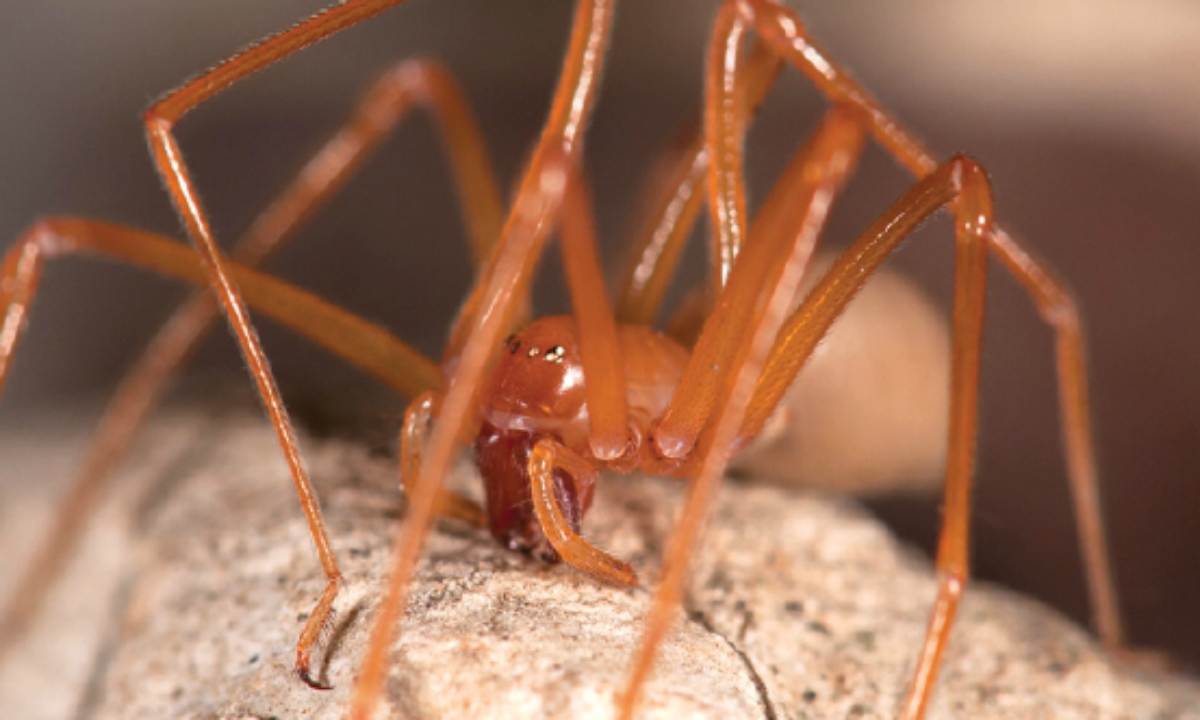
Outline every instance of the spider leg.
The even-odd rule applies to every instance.
[[[713,311],[693,349],[692,355],[669,408],[652,429],[652,440],[659,455],[680,460],[690,455],[733,371],[733,359],[743,349],[754,315],[763,309],[754,299],[778,281],[773,278],[781,271],[780,257],[785,257],[801,230],[814,233],[822,226],[833,195],[857,162],[862,132],[862,115],[849,105],[838,105],[795,157],[751,229],[752,240],[742,255],[730,250],[737,258],[736,268],[721,291]],[[720,229],[719,245],[730,249],[744,245],[746,219],[741,157],[744,122],[739,112],[720,113],[711,107],[736,106],[740,56],[739,50],[746,27],[730,8],[720,12],[709,61],[706,125],[706,149],[712,159],[708,187],[713,226]],[[817,189],[828,186],[829,197]]]
[[[738,432],[774,337],[783,323],[824,223],[829,207],[856,161],[864,133],[858,111],[837,105],[800,153],[781,183],[794,195],[768,202],[757,223],[763,236],[745,244],[696,346],[668,410],[651,434],[660,454],[671,457],[673,452],[699,468],[689,486],[679,522],[669,541],[662,574],[624,693],[618,701],[618,718],[630,720],[656,654],[679,605],[692,551],[728,461],[736,447]],[[744,200],[723,195],[745,195],[741,175],[728,170],[740,167],[743,118],[736,113],[719,120],[720,132],[706,128],[706,142],[713,159],[709,174],[710,210],[723,247],[739,245],[732,239],[745,236]],[[747,25],[728,4],[718,14],[709,51],[706,123],[721,115],[712,108],[728,107],[727,96],[736,95],[740,47]]]
[[[640,452],[630,431],[623,360],[616,322],[608,300],[596,249],[595,226],[590,191],[578,164],[571,169],[559,219],[563,259],[579,341],[589,419],[589,443],[592,454],[601,461],[635,463]],[[628,565],[599,550],[576,533],[564,515],[555,498],[554,469],[563,469],[577,486],[579,498],[589,497],[598,472],[595,464],[554,439],[541,439],[535,446],[527,463],[534,509],[544,535],[565,562],[596,579],[627,587],[637,585],[636,575]]]
[[[1002,226],[994,225],[987,238],[988,247],[1028,292],[1043,319],[1056,335],[1056,366],[1065,459],[1087,579],[1094,627],[1102,643],[1116,654],[1126,646],[1120,615],[1120,608],[1105,535],[1093,430],[1089,409],[1086,350],[1078,302],[1059,277]],[[932,154],[806,35],[802,21],[792,12],[772,0],[731,0],[771,48],[813,82],[829,98],[854,104],[866,114],[873,137],[917,178],[925,177],[938,166]]]
[[[708,174],[709,156],[705,150],[701,112],[688,120],[650,172],[646,188],[640,195],[645,199],[632,233],[632,250],[627,267],[619,285],[617,316],[622,323],[648,325],[653,323],[686,241],[698,216],[705,196],[701,191],[701,184]],[[739,81],[748,115],[753,115],[774,83],[781,65],[779,58],[761,43],[755,43]],[[715,236],[711,252],[714,268],[719,262]]]
[[[957,226],[950,421],[945,487],[944,520],[936,563],[939,577],[938,595],[903,717],[921,718],[929,698],[938,666],[968,574],[970,496],[977,422],[979,363],[982,335],[987,243],[993,215],[990,189],[983,171],[973,162],[958,156],[921,181],[841,256],[790,318],[780,332],[745,416],[742,437],[756,432],[812,351],[867,278],[917,225],[944,204],[953,200]]]
[[[416,491],[416,483],[421,465],[421,458],[426,442],[430,425],[436,416],[443,397],[434,391],[426,391],[413,399],[406,410],[400,436],[400,479],[406,493],[410,499]],[[477,527],[486,527],[487,521],[486,514],[479,504],[455,492],[442,488],[438,494],[436,515],[458,519]]]
[[[409,509],[407,524],[398,531],[391,575],[385,596],[380,602],[352,702],[350,717],[360,719],[368,717],[380,694],[386,666],[386,652],[407,597],[409,581],[432,522],[437,495],[465,424],[475,416],[474,401],[489,361],[497,353],[514,306],[520,302],[522,278],[532,271],[556,217],[569,176],[582,151],[583,131],[594,105],[612,26],[612,0],[581,0],[577,7],[562,73],[552,103],[550,116],[530,160],[498,243],[457,324],[472,328],[455,363],[456,367],[443,403],[441,414],[432,432]]]
[[[994,227],[988,246],[1031,296],[1043,320],[1053,329],[1056,340],[1056,369],[1058,381],[1058,395],[1069,485],[1072,493],[1079,540],[1085,567],[1094,628],[1102,644],[1117,656],[1125,653],[1127,646],[1105,532],[1099,478],[1090,409],[1086,343],[1078,302],[1062,280],[1041,260],[1001,227]]]
[[[106,256],[199,286],[207,285],[205,272],[196,256],[186,245],[160,235],[110,223],[72,218],[49,218],[34,225],[13,245],[0,266],[0,380],[4,377],[24,328],[24,322],[37,289],[45,260],[75,254],[92,254]],[[376,324],[366,321],[307,291],[253,269],[231,263],[232,277],[242,286],[247,302],[255,309],[370,374],[400,394],[411,396],[442,387],[438,366]]]
[[[29,229],[9,252],[0,271],[0,384],[6,375],[40,278],[42,262],[48,257],[78,252],[91,252],[108,255],[205,287],[209,279],[195,253],[183,244],[156,235],[97,221],[60,218],[44,220]],[[245,301],[292,329],[375,376],[401,393],[410,396],[441,385],[439,367],[382,329],[311,294],[247,268],[229,264],[226,276],[241,286]],[[326,619],[316,626],[307,625],[298,645],[297,670],[309,685],[322,687],[307,675],[311,651],[327,621],[337,586],[336,578],[330,581],[317,609],[324,611]],[[2,627],[6,636],[16,631]]]
[[[342,580],[337,560],[321,517],[318,500],[299,452],[297,438],[241,295],[213,233],[174,133],[175,126],[185,115],[236,82],[312,44],[384,11],[401,0],[355,0],[333,6],[240,52],[156,101],[143,115],[151,155],[228,320],[275,432],[311,533],[328,584],[311,613],[298,639],[295,667],[298,675],[313,687],[322,687],[309,672],[312,650],[332,616],[332,607]]]
[[[28,230],[5,256],[0,275],[0,388],[14,355],[40,280],[42,266],[46,259],[77,253],[91,253],[105,255],[201,286],[207,286],[207,278],[194,253],[183,244],[167,238],[121,226],[87,220],[60,218],[43,220]],[[300,289],[250,269],[233,264],[231,274],[242,287],[248,302],[260,311],[376,377],[400,393],[411,396],[441,386],[440,372],[435,364],[384,330]],[[21,629],[22,619],[33,606],[21,607],[21,596],[16,596],[12,607],[6,610],[4,626],[0,626],[0,643],[9,644]]]
[[[230,257],[243,266],[257,266],[290,240],[296,230],[332,196],[413,109],[425,108],[432,112],[451,160],[470,234],[474,257],[481,263],[498,231],[501,208],[494,175],[473,113],[454,78],[436,62],[418,59],[398,63],[372,84],[339,130],[311,157],[272,203],[259,215],[235,245]],[[104,411],[84,461],[60,507],[50,533],[46,536],[0,618],[0,653],[13,643],[59,573],[104,492],[111,474],[171,379],[214,325],[219,311],[211,295],[202,291],[175,311],[128,371]]]
[[[585,389],[589,420],[589,443],[593,456],[602,461],[615,461],[635,453],[629,426],[624,367],[616,323],[605,287],[596,246],[594,217],[589,188],[577,164],[572,170],[559,219],[563,262],[579,339],[581,360],[586,381]]]
[[[438,419],[431,432],[414,491],[410,496],[406,522],[399,529],[394,544],[393,564],[386,592],[377,609],[366,654],[355,689],[350,714],[351,718],[368,717],[380,693],[386,665],[386,652],[405,603],[411,577],[434,516],[439,490],[464,429],[475,417],[474,403],[486,368],[499,344],[525,263],[537,260],[551,227],[567,181],[566,157],[552,146],[539,154],[531,164],[534,174],[526,179],[497,248],[500,256],[491,273],[479,322],[458,362]]]
[[[525,182],[541,173],[539,155],[553,145],[559,145],[569,158],[576,158],[583,143],[584,133],[596,101],[595,89],[601,78],[610,35],[613,0],[580,0],[577,7],[571,38],[547,122],[542,131],[522,175]],[[486,291],[496,270],[500,252],[496,247],[453,325],[444,355],[444,360],[454,361],[463,354],[482,313],[487,312],[490,299]],[[516,290],[516,304],[508,310],[510,327],[512,318],[528,311],[528,290],[536,263],[530,263],[524,268]]]

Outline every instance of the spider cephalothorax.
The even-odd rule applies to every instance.
[[[551,316],[537,320],[506,339],[480,395],[480,430],[474,445],[475,456],[485,487],[487,517],[492,535],[503,545],[552,562],[561,559],[547,540],[538,521],[531,498],[530,457],[538,441],[554,442],[593,466],[626,471],[638,466],[647,448],[643,442],[651,419],[658,416],[668,405],[687,358],[686,350],[664,335],[644,326],[618,325],[629,410],[631,447],[616,463],[600,463],[591,452],[588,441],[589,421],[582,364],[574,319],[569,316]],[[571,530],[576,533],[593,497],[596,472],[570,473],[562,468],[554,468],[554,496]]]

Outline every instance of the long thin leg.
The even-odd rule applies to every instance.
[[[195,254],[184,245],[148,233],[92,221],[61,219],[44,221],[31,228],[6,257],[0,276],[0,381],[6,374],[37,286],[44,257],[84,250],[106,253],[203,286],[209,281]],[[229,276],[244,284],[246,298],[265,312],[410,396],[441,385],[440,372],[436,365],[391,336],[387,332],[305,292],[244,268],[230,267]],[[309,676],[310,653],[324,625],[324,620],[316,626],[308,625],[298,642],[296,668],[303,680],[315,687],[323,687]],[[324,612],[327,619],[337,587],[337,578],[332,578],[315,612]],[[324,533],[314,503],[313,510],[317,529]]]
[[[414,492],[410,495],[406,523],[398,530],[392,568],[386,592],[379,604],[353,698],[350,717],[360,719],[368,717],[380,693],[386,665],[386,651],[395,631],[407,598],[408,586],[425,538],[431,525],[441,484],[456,449],[463,425],[471,420],[475,411],[473,406],[486,366],[497,349],[524,265],[538,256],[555,215],[568,177],[565,155],[548,148],[530,165],[538,171],[524,183],[512,215],[499,243],[500,256],[494,267],[487,290],[477,326],[458,361],[454,377],[442,404],[442,411],[431,433]]]
[[[626,459],[631,470],[640,454],[629,433],[624,366],[616,322],[605,289],[596,246],[594,218],[589,187],[577,164],[572,170],[566,190],[559,219],[563,259],[579,341],[581,360],[585,378],[589,420],[589,444],[593,455],[617,467]],[[555,500],[554,469],[563,469],[575,483],[591,486],[598,472],[594,465],[557,441],[545,439],[535,445],[528,462],[534,510],[545,536],[565,562],[593,577],[622,586],[636,586],[636,576],[628,565],[597,549],[573,531]]]
[[[414,397],[408,406],[400,434],[400,475],[401,483],[410,498],[415,492],[417,479],[421,465],[421,459],[430,426],[436,416],[438,407],[441,403],[441,396],[431,390]],[[475,502],[452,491],[443,488],[438,494],[436,515],[462,520],[477,527],[486,527],[487,519],[484,510]]]
[[[236,244],[231,257],[244,266],[255,266],[268,258],[292,237],[295,231],[329,199],[415,107],[431,110],[451,160],[477,266],[500,231],[500,200],[496,181],[473,113],[454,78],[436,62],[418,59],[398,63],[372,84],[337,133],[320,148],[272,203],[260,214]],[[181,306],[157,333],[123,379],[106,408],[86,457],[56,516],[55,522],[0,617],[0,654],[15,641],[68,557],[106,488],[106,482],[171,379],[215,324],[218,308],[209,293],[200,293]]]
[[[626,268],[617,286],[616,315],[620,322],[629,324],[652,325],[656,319],[669,283],[681,256],[686,242],[701,211],[704,196],[700,189],[708,167],[708,158],[703,152],[703,139],[698,118],[693,118],[677,134],[649,172],[645,188],[638,194],[644,201],[635,218]]]
[[[1102,643],[1116,653],[1125,643],[1116,588],[1105,537],[1094,442],[1089,409],[1086,352],[1078,302],[1052,270],[1002,227],[994,225],[987,239],[989,247],[1030,294],[1043,320],[1055,331],[1060,412],[1068,473],[1093,612],[1093,625]],[[771,0],[732,0],[765,42],[789,63],[797,68],[831,99],[853,103],[865,112],[874,138],[918,178],[926,176],[938,166],[932,154],[806,35],[803,24],[793,12]]]
[[[438,422],[433,430],[405,525],[398,533],[392,571],[386,594],[380,604],[352,702],[351,718],[366,720],[380,695],[386,664],[386,651],[407,598],[409,581],[432,520],[436,497],[455,449],[462,427],[474,413],[472,405],[488,362],[500,348],[500,339],[509,319],[523,275],[535,264],[558,211],[567,180],[582,151],[582,133],[594,106],[602,67],[611,33],[612,0],[581,0],[577,7],[563,71],[553,99],[550,116],[535,149],[489,266],[468,303],[469,339],[465,341]]]
[[[132,229],[97,222],[62,218],[45,220],[31,228],[6,255],[0,275],[0,390],[15,352],[40,278],[41,268],[46,258],[79,252],[94,252],[109,255],[204,287],[208,281],[193,251],[178,242]],[[439,367],[382,329],[356,317],[311,294],[248,269],[233,266],[232,273],[245,290],[248,301],[272,317],[382,380],[402,394],[412,395],[441,386]],[[18,625],[1,627],[3,639],[11,639],[18,630],[24,609],[18,605],[5,617]]]
[[[806,144],[795,155],[754,221],[741,271],[732,274],[726,291],[717,302],[694,345],[692,357],[679,386],[688,388],[688,392],[676,392],[671,406],[655,428],[653,438],[662,453],[670,442],[670,456],[685,457],[690,453],[732,372],[732,358],[745,340],[743,336],[756,306],[753,297],[771,284],[766,273],[779,270],[778,255],[807,222],[814,224],[813,232],[819,232],[832,200],[814,192],[816,177],[837,187],[831,191],[836,193],[857,162],[862,149],[863,129],[861,115],[851,106],[835,106]]]
[[[194,252],[185,245],[165,237],[127,227],[90,220],[59,218],[43,220],[26,231],[5,257],[0,270],[0,382],[6,376],[39,283],[42,266],[46,260],[74,254],[95,254],[109,257],[199,286],[207,284],[207,278]],[[438,366],[379,326],[357,317],[313,294],[255,270],[231,264],[231,271],[252,307],[374,377],[398,393],[413,397],[430,390],[441,390],[442,382]]]
[[[570,42],[552,104],[550,114],[522,176],[526,181],[539,173],[538,154],[551,146],[559,147],[571,158],[577,157],[583,144],[584,132],[596,100],[595,88],[599,85],[607,52],[614,0],[580,0],[577,6]],[[443,360],[453,362],[462,354],[489,299],[486,290],[495,271],[500,252],[497,248],[452,326]],[[516,291],[517,304],[508,309],[510,322],[517,312],[527,310],[527,291],[536,264],[528,263],[524,269]]]
[[[709,155],[706,151],[701,112],[689,120],[651,172],[646,191],[640,194],[646,199],[632,235],[632,253],[618,293],[617,317],[623,323],[649,325],[653,323],[688,236],[699,214],[705,195],[699,190],[708,173]],[[752,115],[764,100],[778,73],[780,62],[777,56],[760,43],[756,42],[746,62],[745,77],[740,82],[748,115]],[[722,254],[718,248],[719,240],[714,237],[711,253],[715,276],[723,286],[730,268],[721,266]]]
[[[596,246],[594,217],[589,189],[580,167],[576,164],[568,184],[560,217],[560,228],[563,262],[579,338],[581,361],[586,382],[585,388],[589,419],[589,443],[593,456],[604,461],[617,461],[623,456],[634,455],[628,424],[624,367],[617,326],[605,287]]]
[[[631,719],[655,656],[679,606],[690,559],[716,489],[736,445],[737,434],[773,340],[784,321],[824,223],[830,205],[857,158],[864,137],[857,112],[835,107],[780,183],[793,195],[773,194],[761,214],[762,237],[749,242],[738,257],[709,323],[698,341],[670,408],[708,382],[703,373],[691,373],[693,367],[726,369],[715,403],[704,410],[708,423],[676,435],[699,462],[699,469],[689,487],[679,522],[669,542],[663,571],[627,684],[618,704],[618,718]],[[718,14],[708,58],[710,76],[736,77],[745,22],[727,4]],[[710,196],[745,193],[740,174],[727,177],[723,163],[731,159],[734,167],[740,167],[741,144],[707,133],[710,144],[719,141],[727,153],[714,153],[709,185]],[[718,210],[743,204],[735,199],[713,197],[710,203],[717,232],[734,237],[743,235],[744,215]],[[722,106],[722,93],[736,94],[736,84],[710,82],[707,104]],[[730,355],[723,344],[706,341],[705,335],[722,334],[738,351]],[[743,332],[735,335],[722,325],[731,317],[740,317]],[[721,131],[740,139],[740,121],[736,118]]]
[[[838,185],[855,163],[862,146],[863,132],[858,112],[842,105],[831,111],[812,141],[799,150],[765,204],[751,233],[751,244],[760,246],[753,252],[748,251],[727,293],[741,292],[757,287],[744,278],[766,274],[761,259],[778,258],[777,249],[791,243],[805,224],[807,237],[815,239],[824,218],[824,211],[810,211],[810,203],[804,199],[813,194],[810,184],[817,169],[826,174],[829,188]],[[547,537],[567,562],[592,575],[612,582],[610,566],[626,568],[624,564],[590,545],[570,529],[553,503],[553,470],[556,462],[570,474],[595,472],[584,461],[556,442],[547,441],[544,448],[540,442],[530,462],[535,507]],[[593,276],[591,283],[599,283],[598,261],[594,256],[575,259],[574,254],[586,255],[579,246],[591,248],[590,213],[585,194],[569,186],[563,209],[564,254],[568,261],[589,265],[575,272]],[[601,305],[596,299],[604,295],[572,285],[572,294],[578,312],[580,298],[591,298],[591,305]],[[623,385],[603,391],[624,398]],[[585,363],[589,391],[595,381]],[[827,207],[830,198],[822,196],[815,204]],[[576,222],[582,226],[569,231]]]
[[[718,126],[706,130],[708,153],[712,159],[709,177],[710,210],[714,227],[719,229],[719,244],[737,257],[737,263],[694,349],[670,406],[651,432],[657,452],[666,458],[687,458],[731,377],[734,356],[741,350],[762,304],[754,300],[777,281],[772,277],[783,269],[777,258],[784,257],[797,233],[781,230],[823,223],[830,200],[816,191],[824,182],[838,188],[856,161],[862,133],[860,113],[848,105],[837,107],[796,157],[752,229],[765,239],[752,241],[740,256],[733,250],[744,245],[745,204],[741,165],[743,122],[736,110],[719,111],[737,103],[741,45],[746,25],[727,4],[719,13],[709,60],[706,122]]]
[[[276,434],[327,579],[326,588],[309,617],[297,643],[296,670],[309,685],[321,687],[309,672],[312,650],[331,617],[333,602],[343,579],[320,513],[318,500],[299,453],[297,438],[239,291],[214,236],[174,133],[174,126],[185,114],[239,80],[316,42],[382,12],[401,0],[361,0],[348,2],[327,9],[281,33],[248,48],[192,80],[153,104],[143,117],[152,156],[230,324]]]
[[[945,484],[944,521],[937,560],[940,591],[905,709],[905,717],[921,717],[931,692],[938,665],[968,575],[970,494],[977,421],[979,359],[982,336],[987,234],[991,231],[991,195],[984,173],[972,162],[958,157],[922,181],[842,255],[786,323],[773,348],[745,418],[741,436],[753,435],[847,303],[883,261],[922,220],[953,199],[957,224],[956,285],[953,324],[950,430]]]
[[[990,239],[990,247],[1031,295],[1043,319],[1054,329],[1056,340],[1056,364],[1059,387],[1059,403],[1070,483],[1092,607],[1092,622],[1100,640],[1112,653],[1121,654],[1127,647],[1105,533],[1089,400],[1085,337],[1077,301],[1065,285],[1046,265],[1001,228],[995,228]]]
[[[734,401],[739,401],[734,422],[742,426],[752,410],[761,411],[763,382],[753,377],[750,384],[760,386],[744,399],[737,392],[748,369],[761,372],[764,381],[780,363],[796,364],[796,371],[868,277],[922,220],[956,197],[957,243],[950,447],[946,475],[945,518],[938,555],[939,595],[905,708],[905,718],[921,718],[931,692],[938,665],[967,576],[969,529],[969,496],[977,420],[978,372],[982,332],[987,233],[991,231],[991,195],[984,173],[971,161],[958,157],[922,181],[876,223],[835,264],[802,305],[782,326],[768,357],[741,359],[732,391],[719,411],[717,425],[701,440],[702,469],[694,484],[712,482],[706,472],[715,456],[724,465],[741,429],[730,436],[722,422]],[[631,717],[633,700],[649,669],[653,651],[664,635],[681,590],[683,573],[692,539],[675,540],[701,522],[691,516],[703,512],[707,491],[691,490],[668,554],[662,584],[672,583],[675,589],[658,591],[639,661],[627,692],[625,717]]]

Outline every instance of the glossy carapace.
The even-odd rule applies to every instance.
[[[588,443],[588,411],[585,395],[584,377],[574,319],[568,316],[550,316],[535,321],[521,331],[508,337],[480,397],[481,428],[474,445],[476,460],[485,484],[487,516],[491,533],[503,546],[555,562],[559,556],[546,540],[533,510],[528,464],[531,451],[539,439],[552,438],[571,451],[596,464]],[[646,326],[621,325],[618,329],[627,384],[626,390],[633,447],[619,462],[606,464],[605,468],[627,472],[642,465],[650,446],[640,440],[646,437],[652,420],[661,415],[669,404],[687,359],[687,352],[670,338]],[[555,498],[575,533],[593,498],[594,477],[580,478],[555,469]]]

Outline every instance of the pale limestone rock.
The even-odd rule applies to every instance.
[[[175,411],[162,418],[132,459],[127,488],[102,517],[109,558],[100,577],[73,572],[27,641],[0,664],[0,717],[66,717],[80,705],[97,718],[341,717],[402,508],[393,462],[346,442],[304,442],[323,500],[329,527],[348,583],[337,603],[338,621],[326,674],[334,690],[318,693],[301,684],[291,672],[295,636],[324,583],[271,432],[252,411],[220,409]],[[726,484],[694,571],[686,611],[663,652],[640,716],[650,718],[893,718],[922,636],[934,591],[933,572],[853,503],[824,496]],[[603,587],[563,567],[549,568],[495,547],[485,533],[444,522],[429,541],[407,618],[391,655],[394,668],[387,685],[390,718],[607,718],[637,639],[650,592]],[[1200,687],[1185,680],[1138,676],[1109,662],[1086,633],[1035,602],[983,585],[971,585],[961,613],[929,716],[936,718],[1200,718]],[[679,482],[605,477],[585,530],[596,543],[632,563],[650,584],[682,493]],[[5,488],[3,547],[18,544],[8,529],[19,524],[25,542],[31,494]],[[71,607],[100,608],[83,629],[65,620]],[[5,468],[5,474],[37,470],[38,457]],[[470,484],[472,471],[465,467],[457,480]],[[91,693],[80,690],[92,667]],[[54,677],[53,668],[84,668]]]

